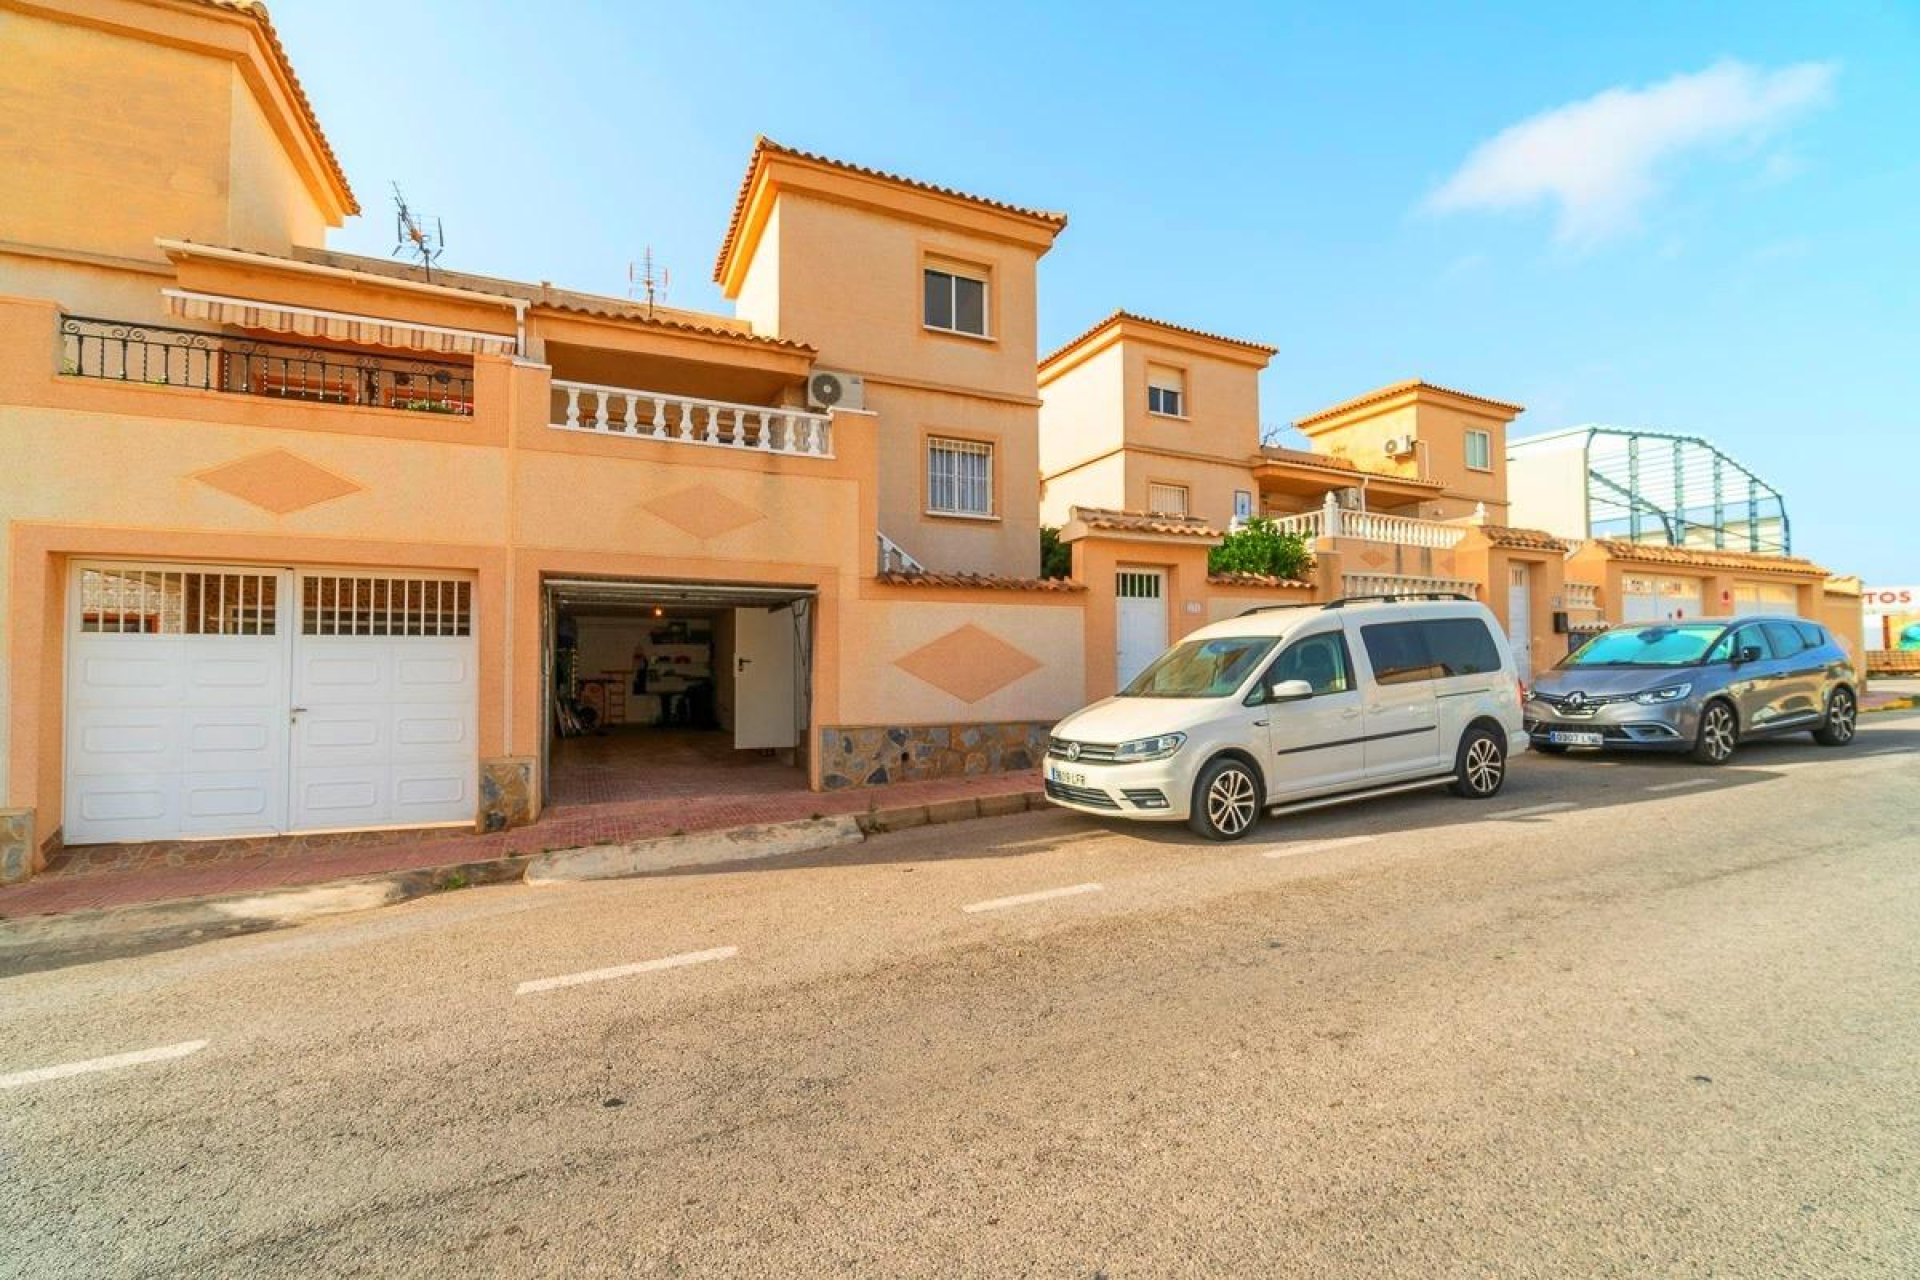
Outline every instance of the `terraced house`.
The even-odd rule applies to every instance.
[[[7,633],[0,679],[0,878],[23,878],[64,845],[453,825],[493,829],[536,819],[543,807],[705,790],[832,789],[1034,766],[1053,720],[1113,688],[1171,638],[1254,603],[1439,587],[1483,593],[1535,654],[1564,639],[1565,617],[1602,617],[1606,571],[1568,582],[1567,542],[1505,526],[1504,430],[1519,406],[1419,383],[1394,385],[1304,421],[1312,450],[1261,448],[1256,379],[1272,348],[1119,313],[1042,361],[1037,350],[1036,270],[1066,218],[759,141],[720,234],[714,276],[733,313],[716,315],[327,250],[326,232],[362,210],[263,8],[241,0],[0,0],[0,611]],[[1235,518],[1270,512],[1315,541],[1314,576],[1299,582],[1209,575],[1206,556]],[[1038,578],[1043,506],[1074,549],[1072,578]]]

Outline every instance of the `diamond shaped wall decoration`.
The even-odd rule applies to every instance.
[[[766,518],[763,512],[733,499],[710,485],[701,484],[665,495],[643,504],[642,509],[702,541],[722,536]]]
[[[363,490],[363,486],[282,449],[274,449],[193,474],[191,478],[249,504],[276,515],[285,515]]]
[[[958,628],[895,660],[896,667],[966,703],[975,703],[1042,667],[1042,662],[978,626],[970,623]]]

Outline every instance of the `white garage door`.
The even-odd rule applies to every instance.
[[[182,837],[273,833],[285,827],[288,627],[283,616],[287,585],[285,573],[184,566],[160,567],[77,566],[70,594],[64,840],[71,844]]]
[[[470,582],[455,579],[192,566],[77,565],[70,594],[64,838],[72,844],[423,824],[469,820],[475,812],[477,687]]]
[[[1704,616],[1703,585],[1700,579],[1637,577],[1629,575],[1622,579],[1622,621],[1629,623],[1692,619]]]
[[[316,830],[422,824],[470,819],[475,812],[477,725],[475,652],[471,624],[471,584],[465,581],[304,572],[300,577],[300,630],[295,642],[291,821],[295,830]]]

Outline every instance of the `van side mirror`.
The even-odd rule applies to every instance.
[[[1279,703],[1310,699],[1315,694],[1312,685],[1304,679],[1293,679],[1279,682],[1269,687],[1267,699],[1268,703]]]

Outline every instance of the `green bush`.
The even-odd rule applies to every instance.
[[[1071,577],[1072,561],[1071,547],[1059,540],[1060,529],[1053,527],[1041,527],[1040,532],[1041,558],[1041,576],[1050,579]]]
[[[1305,539],[1301,534],[1280,531],[1270,518],[1256,517],[1228,535],[1221,544],[1210,551],[1208,564],[1210,573],[1252,573],[1293,580],[1304,579],[1311,570],[1312,557]]]

